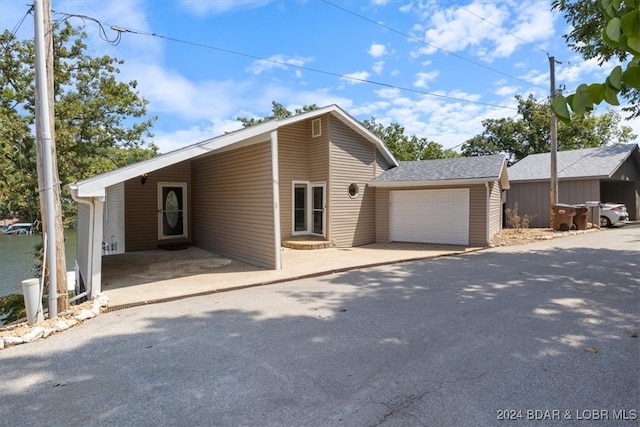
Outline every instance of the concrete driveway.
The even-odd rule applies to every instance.
[[[516,247],[498,248],[449,257],[383,266],[106,313],[67,332],[30,344],[0,351],[0,425],[159,425],[416,426],[485,426],[508,425],[545,426],[638,425],[640,421],[640,264],[640,227],[627,227]]]

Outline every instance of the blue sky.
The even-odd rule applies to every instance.
[[[560,14],[551,11],[550,0],[272,0],[51,0],[55,19],[62,19],[62,13],[91,16],[101,22],[111,38],[118,34],[109,28],[115,26],[137,31],[123,33],[119,45],[113,46],[100,39],[97,23],[70,17],[72,25],[84,25],[91,54],[106,54],[126,61],[120,67],[122,80],[138,80],[140,94],[149,101],[148,114],[157,115],[153,141],[165,152],[240,128],[237,116],[262,117],[271,112],[271,101],[278,101],[291,110],[309,104],[325,105],[337,104],[358,120],[373,118],[386,125],[395,122],[404,126],[407,133],[435,141],[447,148],[458,148],[464,141],[482,132],[482,119],[516,116],[515,95],[533,95],[541,100],[549,96],[549,56],[556,57],[556,82],[571,91],[580,83],[602,81],[610,68],[600,68],[594,60],[586,62],[567,48],[562,36],[569,28]],[[13,30],[28,10],[28,0],[0,0],[0,30]],[[20,38],[33,37],[33,16],[29,15],[17,31]],[[640,134],[640,121],[623,122]]]

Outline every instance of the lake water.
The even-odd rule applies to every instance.
[[[22,280],[36,277],[34,272],[35,246],[42,242],[42,236],[38,234],[28,235],[6,235],[0,234],[0,296],[16,293],[22,294]],[[73,271],[77,254],[77,230],[65,230],[65,251],[67,267],[67,271]]]

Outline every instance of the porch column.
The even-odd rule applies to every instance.
[[[281,248],[281,237],[280,218],[279,189],[279,174],[278,151],[278,135],[277,130],[271,131],[271,151],[272,159],[273,206],[274,242],[275,260],[276,271],[282,269]]]

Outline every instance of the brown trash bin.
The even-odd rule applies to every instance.
[[[587,223],[588,225],[587,219],[589,211],[589,207],[586,205],[573,205],[574,210],[575,214],[573,218],[573,224],[575,224],[577,230],[587,230]]]
[[[564,204],[557,204],[553,206],[553,220],[554,230],[567,231],[573,228],[574,220],[575,210],[572,205]]]

